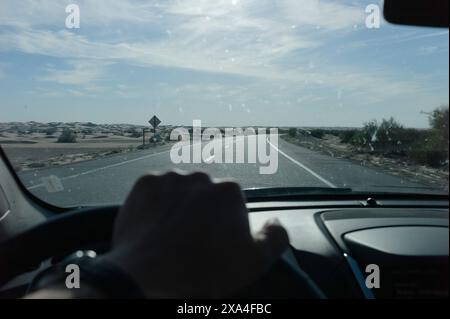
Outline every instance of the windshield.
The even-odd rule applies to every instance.
[[[352,192],[448,194],[448,171],[449,35],[446,29],[395,26],[383,21],[381,3],[368,1],[268,0],[186,0],[150,1],[125,0],[65,1],[24,1],[2,0],[0,4],[0,144],[26,188],[36,196],[54,205],[65,207],[122,203],[137,178],[148,172],[162,172],[172,169],[208,172],[213,178],[232,178],[246,188],[283,188],[298,192],[344,194]]]

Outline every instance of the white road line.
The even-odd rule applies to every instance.
[[[279,153],[288,159],[295,164],[299,166],[318,179],[327,185],[332,188],[337,188],[337,186],[332,183],[315,172],[311,169],[309,168],[305,165],[291,157],[282,151],[277,147],[274,145],[267,139],[267,141],[271,147],[272,147]]]
[[[11,211],[9,210],[8,210],[3,214],[4,215],[0,217],[0,222],[3,220],[9,215]]]
[[[146,155],[141,157],[130,160],[125,161],[118,163],[113,164],[98,168],[90,170],[77,174],[61,178],[61,180],[67,180],[94,173],[108,169],[124,165],[135,162],[152,157],[170,152],[172,150],[167,150],[167,151]],[[38,188],[46,186],[42,183],[29,187],[26,189],[30,190]]]
[[[169,150],[161,152],[151,154],[130,160],[125,161],[118,163],[109,165],[91,170],[86,171],[81,173],[61,178],[62,181],[67,180],[68,180],[82,176],[91,174],[108,169],[121,166],[124,165],[135,162],[152,157],[163,154],[171,152],[171,148]],[[41,183],[33,186],[27,187],[28,190],[37,189],[35,188],[45,187],[45,183]],[[178,149],[185,147],[192,147],[192,146],[197,144],[201,144],[201,142],[198,143],[188,144],[180,146]]]

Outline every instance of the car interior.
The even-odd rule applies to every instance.
[[[373,192],[324,194],[312,192],[300,194],[273,191],[269,193],[261,189],[250,189],[245,191],[251,229],[258,229],[269,219],[277,218],[287,230],[290,238],[290,249],[269,273],[239,296],[243,298],[316,298],[342,299],[449,298],[449,203],[448,194],[379,193]],[[31,193],[20,180],[5,152],[0,147],[0,298],[22,298],[32,291],[35,279],[50,267],[58,264],[76,252],[93,252],[100,254],[108,251],[111,244],[113,224],[120,205],[65,208],[57,207],[44,201]],[[448,1],[391,1],[385,0],[385,17],[387,21],[398,24],[448,28]],[[380,269],[381,285],[373,289],[368,288],[366,279],[373,271],[373,265]]]

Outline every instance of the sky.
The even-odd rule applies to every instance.
[[[359,126],[370,120],[394,117],[408,127],[428,127],[428,119],[423,113],[449,103],[449,34],[447,29],[422,28],[390,25],[382,19],[380,28],[366,28],[366,5],[379,1],[273,0],[177,0],[153,1],[123,0],[48,1],[44,0],[0,0],[0,122],[11,121],[125,123],[144,125],[155,114],[162,120],[162,124],[187,125],[196,119],[209,126]],[[77,4],[80,9],[80,29],[68,29],[65,24],[68,14],[65,10],[68,4]]]

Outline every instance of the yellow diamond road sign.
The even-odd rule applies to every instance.
[[[150,126],[151,124],[153,128],[156,128],[161,122],[161,121],[158,117],[154,116],[149,120]]]

